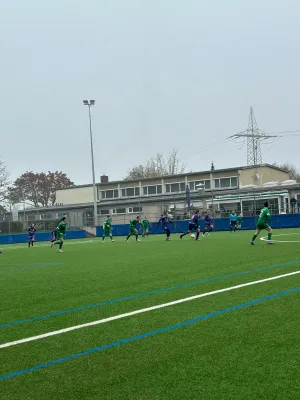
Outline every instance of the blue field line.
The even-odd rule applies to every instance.
[[[176,285],[171,287],[158,289],[146,292],[119,298],[92,304],[82,306],[66,310],[51,313],[40,316],[33,317],[26,319],[9,322],[0,324],[0,328],[3,328],[11,326],[16,325],[42,320],[66,314],[89,309],[122,302],[143,297],[150,295],[157,294],[169,291],[193,286],[198,285],[203,283],[207,283],[220,280],[247,274],[254,272],[262,271],[275,268],[288,266],[293,264],[300,263],[300,259],[288,262],[264,267],[250,270],[242,271],[225,275],[218,277],[209,278],[183,284]]]
[[[26,270],[30,269],[41,268],[46,268],[48,267],[61,266],[65,264],[62,262],[57,262],[49,263],[51,262],[47,263],[43,263],[33,264],[29,265],[24,263],[25,264],[0,264],[0,267],[4,266],[7,267],[18,267],[16,268],[10,268],[4,269],[0,268],[0,273],[3,272],[10,272]]]
[[[62,263],[44,262],[38,262],[36,263],[30,264],[26,263],[12,264],[4,263],[6,264],[0,264],[0,267],[4,266],[7,267],[14,267],[23,266],[21,267],[28,266],[33,266],[31,267],[42,265],[47,265],[60,264]]]
[[[181,327],[188,326],[201,321],[233,311],[237,310],[269,300],[300,291],[300,287],[296,287],[296,288],[273,294],[251,301],[234,306],[197,317],[177,324],[152,331],[128,338],[113,342],[112,343],[100,346],[78,353],[64,357],[41,364],[28,368],[0,376],[0,381],[8,379],[55,365],[72,360],[98,352],[127,343],[136,341],[162,333],[172,331]]]

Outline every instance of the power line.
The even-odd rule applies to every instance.
[[[230,141],[230,138],[226,138],[210,144],[203,147],[195,153],[189,154],[190,156],[194,156],[206,151],[207,150],[211,148],[216,147],[223,143]]]
[[[226,143],[233,140],[240,145],[239,147],[240,151],[244,146],[247,141],[247,165],[257,165],[262,163],[261,145],[267,145],[272,144],[276,141],[282,138],[293,136],[300,136],[300,129],[266,133],[262,131],[258,128],[255,116],[251,106],[249,117],[247,130],[236,133],[236,134],[221,140],[219,140],[210,144],[206,145],[199,150],[194,153],[189,154],[189,156],[195,156],[204,152],[210,149],[217,147]],[[273,139],[269,142],[265,142],[269,139]],[[241,141],[237,141],[237,139],[241,138]],[[223,149],[222,155],[224,151]]]
[[[286,136],[290,136],[290,134],[294,134],[299,135],[300,133],[300,129],[296,129],[298,130],[289,130],[285,131],[275,132],[268,133],[268,134],[272,135],[276,134],[274,135],[289,134]],[[282,136],[283,137],[286,135]]]

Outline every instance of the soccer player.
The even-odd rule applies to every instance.
[[[234,210],[233,210],[231,214],[230,215],[230,232],[231,234],[233,230],[234,234],[236,231],[237,221],[238,217]]]
[[[274,242],[270,239],[272,239],[272,229],[269,224],[271,224],[271,215],[268,206],[268,202],[264,202],[264,208],[262,209],[258,220],[257,227],[256,231],[250,243],[252,245],[254,245],[254,242],[257,236],[260,234],[261,230],[266,229],[268,232],[268,239],[267,243],[269,244],[273,244]]]
[[[158,222],[157,227],[159,227],[161,222],[162,226],[162,228],[165,230],[166,234],[166,240],[168,241],[170,240],[170,236],[171,232],[169,228],[169,224],[172,223],[173,223],[170,219],[167,212],[165,211]]]
[[[205,219],[205,230],[202,235],[203,235],[204,237],[206,232],[210,237],[210,232],[212,231],[213,227],[213,221],[211,216],[209,212],[206,212]]]
[[[51,247],[53,247],[53,245],[59,245],[59,252],[62,253],[63,251],[62,249],[64,241],[64,237],[66,234],[67,223],[67,219],[68,218],[64,217],[59,221],[57,228],[56,229],[56,240],[55,242],[51,241]]]
[[[146,216],[145,216],[143,220],[142,221],[141,226],[142,224],[142,238],[145,238],[143,237],[148,236],[149,228],[150,223]]]
[[[51,247],[53,247],[53,243],[57,240],[57,234],[56,227],[51,233],[51,242],[50,240]]]
[[[133,235],[135,235],[136,239],[136,242],[140,242],[140,240],[138,238],[139,233],[137,227],[140,223],[140,217],[138,216],[134,219],[130,220],[129,231],[129,233],[126,239],[126,242],[129,243],[129,238]]]
[[[242,219],[242,214],[240,214],[237,219],[237,228],[238,232],[240,232],[243,220]]]
[[[188,231],[183,234],[180,235],[180,239],[181,239],[186,235],[190,233],[195,229],[197,233],[196,232],[196,236],[195,240],[199,240],[200,231],[199,220],[199,210],[197,209],[196,208],[195,213],[192,218],[189,222],[188,227]]]
[[[108,236],[110,237],[111,242],[114,242],[112,234],[112,219],[110,215],[108,215],[106,220],[104,221],[103,226],[103,242],[105,241],[105,237]]]
[[[32,225],[28,228],[28,247],[32,246],[33,247],[35,239],[36,229],[34,224],[30,224]]]

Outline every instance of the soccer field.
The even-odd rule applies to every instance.
[[[63,255],[43,242],[30,249],[23,245],[4,246],[0,259],[0,284],[1,294],[0,317],[0,391],[2,400],[95,399],[141,400],[196,399],[243,399],[294,400],[299,397],[300,383],[300,230],[274,231],[275,245],[270,245],[258,239],[253,247],[248,245],[253,233],[249,231],[231,235],[227,232],[215,233],[197,242],[187,236],[182,240],[173,234],[170,242],[166,242],[164,236],[152,236],[137,243],[131,238],[129,245],[119,236],[113,244],[107,238],[105,243],[98,239],[65,242]]]

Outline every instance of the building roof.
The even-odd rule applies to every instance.
[[[158,179],[164,179],[178,177],[178,178],[187,176],[193,176],[201,174],[205,174],[234,171],[251,169],[256,168],[266,167],[287,173],[287,171],[281,168],[274,165],[268,164],[261,164],[256,166],[247,166],[235,167],[220,169],[216,169],[213,171],[209,170],[193,172],[187,172],[179,174],[171,175],[167,175],[137,179],[124,179],[115,181],[111,181],[102,184],[99,182],[96,183],[97,186],[114,184],[135,182],[140,181],[146,181]],[[61,189],[57,189],[57,191],[62,190],[80,188],[88,187],[92,187],[92,184],[85,184],[81,185],[76,185]]]

